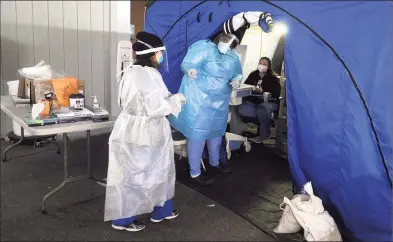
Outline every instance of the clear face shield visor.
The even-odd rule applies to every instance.
[[[220,53],[224,54],[230,51],[230,47],[231,47],[233,42],[236,41],[238,42],[238,40],[236,36],[232,34],[222,34],[219,38],[218,48],[220,52]]]
[[[155,57],[159,66],[159,69],[162,70],[167,71],[165,72],[169,73],[169,67],[167,51],[166,49],[159,51],[155,53]]]

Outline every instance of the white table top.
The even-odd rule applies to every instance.
[[[242,83],[239,88],[234,89],[235,91],[250,90],[251,90],[255,87],[252,85]]]
[[[16,107],[14,102],[11,96],[1,96],[1,110],[13,120],[21,126],[32,135],[38,136],[42,136],[60,134],[65,133],[80,132],[90,130],[96,130],[100,129],[113,128],[116,117],[110,118],[110,121],[100,122],[86,121],[82,121],[71,123],[57,124],[42,126],[29,127],[25,122],[25,117],[31,113],[31,107]]]

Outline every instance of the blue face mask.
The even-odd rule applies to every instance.
[[[164,59],[162,54],[161,57],[158,59],[157,60],[158,64],[161,64],[163,61]]]
[[[218,49],[221,54],[226,54],[230,48],[229,45],[229,44],[221,42],[219,42],[218,45]]]

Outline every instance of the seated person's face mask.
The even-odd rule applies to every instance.
[[[233,35],[223,35],[219,38],[218,49],[221,54],[225,54],[230,50],[230,46],[231,46],[236,37]]]
[[[268,68],[267,65],[259,64],[257,68],[260,73],[266,73]]]

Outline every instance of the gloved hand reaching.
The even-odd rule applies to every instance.
[[[174,94],[178,96],[178,100],[180,101],[181,105],[182,105],[186,104],[186,100],[185,96],[181,93],[177,93],[179,94]]]
[[[234,77],[236,78],[233,78],[232,82],[239,82],[239,84],[243,76],[240,74],[239,74]]]
[[[235,77],[230,84],[231,84],[232,88],[233,88],[235,89],[240,87],[240,82],[242,78],[242,75],[240,74],[236,75]]]
[[[236,81],[234,81],[230,83],[232,87],[232,88],[236,89],[240,87],[240,83]]]
[[[171,106],[172,110],[171,114],[172,113],[176,118],[181,111],[182,107],[186,102],[186,99],[184,95],[180,93],[176,94],[175,94],[169,97],[168,100]]]
[[[187,76],[191,79],[193,80],[197,78],[197,75],[198,73],[196,69],[189,69],[191,70],[187,71]]]

